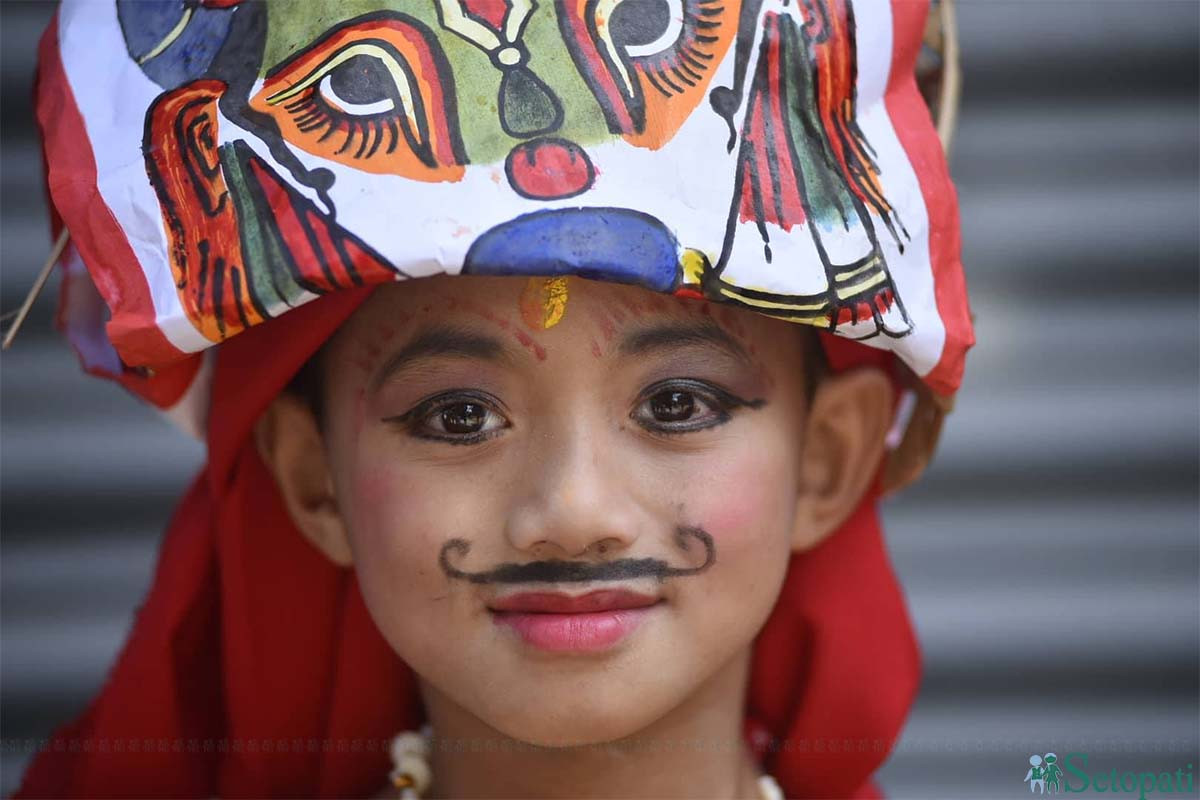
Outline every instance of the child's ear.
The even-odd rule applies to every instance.
[[[893,392],[887,376],[880,369],[864,368],[825,377],[816,388],[806,421],[799,476],[800,484],[793,547],[795,551],[807,550],[835,531],[854,510],[877,472],[883,454],[885,438],[893,416]]]
[[[258,452],[275,479],[286,508],[296,527],[307,540],[338,566],[351,566],[352,556],[344,523],[339,512],[323,439],[314,415],[306,402],[284,391],[278,396],[257,423],[254,432]]]

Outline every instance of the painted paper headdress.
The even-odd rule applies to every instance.
[[[894,485],[915,474],[937,435],[936,401],[956,391],[972,333],[960,266],[956,202],[939,142],[913,73],[922,52],[926,6],[907,0],[345,0],[266,3],[232,0],[81,0],[64,4],[42,43],[38,103],[54,210],[68,233],[60,321],[84,362],[200,431],[209,411],[208,460],[164,535],[154,582],[116,665],[83,716],[59,729],[28,770],[17,796],[370,796],[385,782],[387,737],[422,720],[415,676],[380,637],[350,571],[321,557],[296,531],[250,436],[256,418],[376,284],[445,272],[602,278],[735,305],[821,328],[831,370],[904,362],[898,379],[923,379],[923,400],[881,483]],[[793,554],[777,604],[755,642],[745,730],[761,762],[791,797],[877,797],[869,777],[888,754],[917,691],[919,652],[878,525],[875,485],[839,530],[809,552]]]
[[[38,101],[54,208],[71,235],[61,320],[90,370],[110,374],[196,430],[203,426],[207,382],[202,354],[214,345],[332,291],[437,274],[580,275],[741,306],[892,351],[937,394],[953,395],[972,336],[961,272],[956,202],[938,139],[914,78],[926,9],[919,4],[873,0],[367,0],[293,3],[232,0],[110,0],[64,3],[44,44]]]

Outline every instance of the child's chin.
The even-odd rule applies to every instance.
[[[505,734],[516,740],[535,747],[551,749],[565,749],[595,746],[619,741],[634,736],[641,728],[636,726],[628,725],[611,726],[608,730],[600,730],[587,724],[574,721],[565,729],[546,728],[540,725],[536,726],[538,730],[529,730],[522,725],[510,732],[505,730]]]
[[[615,742],[632,737],[651,724],[658,717],[648,703],[637,701],[645,698],[631,698],[616,704],[603,702],[600,697],[594,706],[576,702],[566,711],[552,703],[536,704],[518,717],[492,721],[492,726],[511,738],[530,745],[547,748],[566,748],[591,746]]]

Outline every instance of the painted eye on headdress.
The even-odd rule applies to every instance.
[[[360,41],[339,50],[294,84],[264,98],[267,105],[280,105],[294,116],[300,132],[320,130],[330,136],[349,118],[343,141],[336,154],[348,153],[357,142],[357,148],[352,151],[354,159],[374,155],[382,146],[387,154],[395,151],[402,135],[411,150],[424,165],[437,166],[431,150],[423,105],[419,92],[414,90],[414,79],[405,57],[384,41]]]
[[[270,72],[261,90],[251,100],[251,106],[274,117],[285,139],[308,152],[370,172],[397,174],[421,180],[454,180],[461,177],[465,157],[457,128],[453,79],[434,35],[419,22],[400,14],[386,13],[353,20],[329,32],[326,36]]]
[[[407,77],[402,71],[390,69],[383,57],[358,53],[328,72],[318,82],[318,90],[324,98],[343,112],[363,116],[393,111],[396,107],[398,92],[395,75],[399,71],[410,101],[405,115],[414,123],[411,105],[411,90]]]
[[[625,0],[618,2],[603,26],[598,24],[598,28],[607,27],[607,36],[631,58],[654,56],[675,45],[683,31],[684,5],[683,0]]]
[[[720,0],[566,0],[560,9],[559,26],[573,58],[603,110],[611,131],[625,135],[635,145],[656,148],[667,142],[700,101],[713,72],[737,32],[737,3]]]

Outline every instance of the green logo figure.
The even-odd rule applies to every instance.
[[[1048,793],[1055,793],[1061,791],[1059,780],[1063,773],[1062,769],[1057,765],[1057,756],[1053,753],[1047,753],[1044,757],[1044,763],[1043,772],[1045,783],[1045,788]]]

